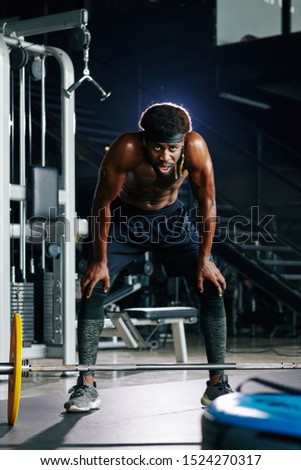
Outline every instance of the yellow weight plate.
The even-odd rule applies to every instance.
[[[20,314],[16,313],[13,318],[12,330],[11,334],[10,347],[10,355],[9,360],[14,366],[14,373],[9,375],[8,382],[8,402],[7,409],[8,423],[12,425],[16,423],[18,415],[19,409],[21,391],[22,377],[22,319]]]

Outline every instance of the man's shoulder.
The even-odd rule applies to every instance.
[[[121,161],[127,168],[131,168],[141,162],[143,155],[143,149],[142,142],[141,133],[137,132],[126,132],[119,135],[111,145],[109,150],[106,155],[104,160],[106,164],[121,164]]]
[[[141,144],[142,142],[142,133],[140,132],[124,132],[118,136],[117,141],[121,142],[122,143],[126,143]]]
[[[119,135],[114,141],[111,146],[111,153],[114,152],[121,153],[126,156],[131,156],[139,154],[142,152],[142,137],[140,132],[126,132]]]
[[[194,168],[198,168],[202,167],[207,164],[211,157],[210,156],[207,145],[203,137],[197,132],[193,131],[186,134],[185,145],[185,163],[186,167],[189,171]]]
[[[202,153],[207,151],[207,145],[203,137],[198,132],[194,131],[191,131],[186,134],[185,139],[185,151],[187,155],[191,154],[194,155],[196,151],[197,152],[201,152]]]
[[[204,139],[201,134],[195,131],[189,131],[188,133],[187,131],[185,138],[186,142],[190,143],[197,142],[204,142]]]

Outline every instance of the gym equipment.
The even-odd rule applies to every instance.
[[[45,272],[48,266],[54,265],[55,278],[53,296],[54,301],[52,317],[53,335],[49,348],[61,345],[64,363],[76,363],[75,335],[66,334],[74,325],[74,321],[65,312],[75,311],[74,281],[76,248],[75,250],[78,223],[70,223],[70,236],[68,240],[63,236],[57,241],[63,246],[61,258],[50,260],[40,255],[40,246],[26,243],[34,234],[29,225],[26,210],[29,166],[39,161],[38,146],[42,144],[40,164],[44,166],[48,160],[45,153],[53,150],[49,140],[47,150],[44,135],[47,124],[45,114],[44,83],[35,84],[34,100],[41,103],[36,109],[35,123],[39,121],[39,112],[41,116],[41,139],[39,136],[33,145],[31,136],[35,137],[39,127],[34,128],[34,133],[30,135],[31,125],[26,119],[27,113],[30,109],[26,104],[30,94],[30,82],[39,77],[43,83],[45,75],[44,63],[50,56],[49,67],[53,64],[53,58],[58,65],[58,79],[53,92],[59,92],[55,95],[60,100],[57,135],[49,134],[49,139],[59,139],[60,143],[57,147],[56,161],[60,170],[59,204],[66,221],[72,222],[75,217],[75,143],[74,126],[75,102],[72,95],[68,100],[60,90],[68,88],[74,81],[74,67],[71,59],[65,51],[56,47],[40,45],[25,39],[34,35],[44,35],[51,32],[65,30],[88,23],[88,10],[81,10],[25,20],[6,23],[0,28],[3,33],[0,39],[0,99],[2,107],[1,134],[1,167],[0,176],[1,198],[0,211],[2,220],[11,220],[18,233],[10,232],[7,227],[1,228],[1,258],[2,268],[0,276],[1,290],[1,323],[0,340],[2,348],[0,362],[7,361],[10,347],[11,312],[21,312],[23,320],[23,336],[26,331],[26,320],[22,308],[23,298],[19,297],[19,305],[12,309],[10,282],[10,272],[13,283],[15,278],[19,284],[35,271]],[[16,60],[19,69],[13,70],[10,62],[15,54],[21,57],[20,63]],[[29,54],[29,62],[25,65],[26,54],[19,50],[21,47]],[[36,72],[35,77],[28,73],[32,63]],[[19,49],[11,56],[10,51],[15,48]],[[33,153],[35,158],[29,161],[28,156]],[[12,220],[11,215],[12,208],[16,217]],[[37,266],[33,266],[35,258],[39,260]],[[27,341],[32,341],[36,339],[33,335]],[[10,244],[14,245],[14,250],[10,250]],[[46,262],[46,268],[40,264]],[[43,225],[39,221],[37,227]],[[33,307],[29,313],[34,313]],[[62,332],[66,333],[62,339]]]
[[[35,81],[40,81],[44,78],[46,77],[46,70],[42,59],[38,56],[36,56],[30,61],[29,66],[29,70],[31,78]]]
[[[202,449],[207,450],[217,449],[234,450],[242,449],[265,450],[301,450],[301,404],[300,399],[301,391],[281,384],[277,384],[258,378],[254,378],[250,380],[285,393],[255,393],[249,394],[235,393],[219,397],[207,408],[202,416]]]
[[[106,364],[89,366],[80,364],[76,365],[62,365],[58,366],[44,365],[30,365],[27,360],[22,361],[22,319],[20,314],[16,313],[13,319],[11,339],[11,343],[9,363],[0,363],[0,375],[9,375],[8,398],[8,420],[9,424],[14,425],[17,419],[20,401],[22,376],[26,376],[30,373],[59,372],[77,372],[100,371],[117,371],[121,372],[128,371],[156,371],[185,370],[207,370],[211,369],[236,370],[291,369],[301,369],[301,363],[236,363],[214,364],[190,363],[176,364],[170,363],[146,364]]]
[[[19,408],[21,391],[22,375],[22,320],[20,314],[14,316],[13,321],[12,332],[10,346],[10,354],[9,358],[11,363],[13,363],[14,367],[15,374],[9,375],[8,384],[8,409],[7,407],[8,422],[13,425],[14,425],[17,419]]]
[[[70,98],[71,94],[85,81],[91,82],[101,93],[100,101],[103,101],[108,98],[111,94],[111,92],[107,92],[91,77],[89,67],[89,46],[91,38],[90,32],[86,28],[84,24],[80,28],[76,28],[71,34],[69,38],[69,44],[76,50],[83,49],[83,54],[84,68],[82,77],[71,85],[68,89],[63,90],[66,97]]]
[[[36,220],[55,220],[58,214],[59,200],[58,202],[59,186],[58,178],[59,180],[58,169],[52,167],[40,165],[35,165],[30,168],[28,176],[27,187],[27,216],[31,221]]]
[[[19,70],[26,66],[28,62],[29,58],[28,53],[26,49],[20,46],[18,46],[12,48],[9,55],[10,57],[10,65],[13,70]]]
[[[84,26],[80,27],[76,27],[70,31],[68,40],[69,44],[69,45],[73,50],[78,51],[82,50],[84,47],[88,47],[90,43],[91,39],[91,35],[88,29]]]

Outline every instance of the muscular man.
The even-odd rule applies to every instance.
[[[93,259],[82,279],[82,298],[78,321],[78,343],[79,363],[90,365],[96,364],[99,339],[104,323],[104,313],[103,306],[105,297],[119,272],[144,253],[152,251],[160,258],[168,276],[185,276],[189,284],[195,289],[201,300],[200,323],[204,339],[208,363],[224,364],[225,359],[226,337],[226,318],[222,293],[226,287],[225,279],[212,260],[211,252],[216,216],[214,176],[212,162],[206,143],[198,133],[193,131],[189,114],[183,107],[170,103],[158,103],[149,107],[142,113],[139,123],[140,131],[120,135],[113,143],[101,164],[92,207],[93,223]],[[92,373],[81,373],[75,386],[70,391],[71,395],[64,407],[69,412],[88,411],[99,407],[100,399]],[[232,392],[223,370],[209,370],[209,381],[200,402],[207,407],[215,397]],[[193,193],[198,202],[199,211],[197,228],[193,225],[183,204],[178,198],[178,191],[186,176],[190,181]]]

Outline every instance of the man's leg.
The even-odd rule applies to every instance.
[[[96,364],[99,340],[104,324],[104,319],[105,315],[103,306],[106,297],[108,293],[105,293],[103,287],[103,281],[100,281],[94,288],[89,299],[82,297],[78,320],[77,334],[78,342],[78,350],[79,362],[80,364],[91,365]],[[94,372],[89,372],[81,373],[89,384],[93,385]],[[117,275],[110,279],[111,288],[116,279]]]
[[[181,275],[185,276],[189,284],[196,292],[200,300],[200,326],[204,339],[206,352],[208,363],[221,364],[225,362],[227,331],[226,315],[223,297],[220,297],[216,288],[210,281],[204,281],[204,292],[200,294],[197,284],[196,274],[197,268],[198,246],[192,243],[172,248],[174,247],[166,247],[166,251],[159,253],[165,268],[167,275]],[[224,373],[224,369],[209,369],[209,379],[205,393],[201,400],[202,405],[208,406],[212,400],[221,395],[232,392],[228,382],[228,377]]]
[[[107,293],[104,293],[103,284],[101,280],[94,288],[90,298],[82,297],[80,309],[78,317],[78,325],[77,329],[79,364],[92,365],[96,364],[99,340],[104,324],[104,310],[103,306]],[[82,412],[91,410],[99,407],[101,401],[96,388],[96,384],[94,381],[94,371],[89,372],[81,372],[78,378],[76,385],[69,390],[71,394],[69,399],[64,405],[67,412]],[[117,276],[114,276],[111,280],[111,286],[112,286]]]
[[[200,293],[197,288],[195,281],[191,281],[201,301],[200,314],[200,326],[204,339],[206,352],[208,363],[221,364],[225,364],[225,358],[227,334],[227,328],[226,315],[223,297],[219,297],[216,287],[209,281],[204,281],[204,292]],[[207,383],[207,387],[200,401],[204,406],[208,406],[215,398],[233,392],[228,383],[228,377],[224,374],[224,370],[222,369],[209,369],[209,380]]]
[[[223,298],[218,295],[216,287],[211,282],[205,281],[204,286],[204,292],[200,293],[195,287],[198,296],[201,302],[200,315],[200,326],[202,334],[204,338],[206,352],[208,363],[223,364],[225,361],[225,357],[227,334],[227,326],[226,315]],[[217,382],[224,371],[216,369],[217,370],[209,370],[210,380],[212,384]]]

